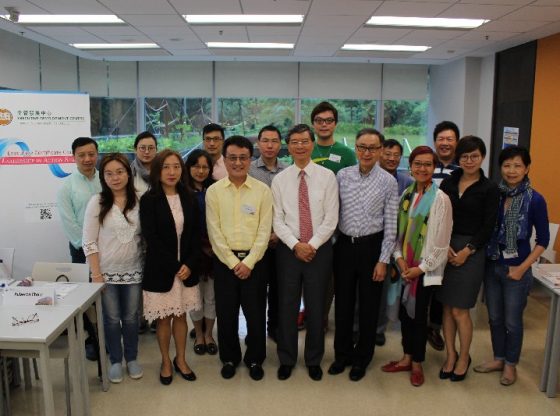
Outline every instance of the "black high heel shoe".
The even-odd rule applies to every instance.
[[[439,379],[443,380],[451,378],[452,373],[453,374],[456,364],[458,358],[458,354],[455,350],[455,353],[456,359],[451,371],[444,371],[443,368],[443,366],[440,370],[439,375]]]
[[[467,374],[472,361],[470,356],[469,354],[469,358],[467,368],[463,374],[458,374],[453,371],[450,377],[450,381],[455,382],[463,381],[465,378]]]
[[[171,384],[173,379],[173,375],[172,374],[169,376],[162,376],[161,373],[161,368],[160,370],[160,374],[159,376],[161,384],[165,385],[169,385]],[[162,369],[163,367],[163,363],[161,367]]]
[[[188,381],[195,381],[196,379],[196,375],[193,370],[189,373],[183,373],[178,366],[176,362],[176,356],[173,361],[173,365],[175,369],[182,377],[183,378]]]

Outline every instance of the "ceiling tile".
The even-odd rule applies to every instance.
[[[361,16],[368,19],[383,2],[379,1],[347,0],[348,1],[332,0],[313,0],[309,15],[334,16]]]
[[[183,26],[187,27],[187,24],[183,18],[177,14],[132,14],[124,14],[119,16],[120,18],[129,24],[133,26]]]
[[[519,34],[516,32],[494,32],[476,31],[472,31],[456,39],[479,40],[485,40],[489,43],[510,38]]]
[[[97,26],[94,25],[90,26],[84,26],[83,29],[90,33],[98,35],[119,36],[137,36],[142,34],[133,27],[129,26],[118,25],[114,26]]]
[[[249,14],[307,14],[311,2],[302,0],[240,0],[242,7],[244,13]]]
[[[465,34],[465,31],[453,30],[431,30],[418,29],[414,30],[407,35],[397,41],[407,44],[411,42],[417,42],[415,44],[430,42],[442,42],[440,41],[456,38]]]
[[[212,55],[210,51],[208,49],[204,48],[205,49],[165,49],[174,56],[208,56]]]
[[[484,30],[490,32],[496,31],[497,32],[528,32],[536,29],[545,25],[546,25],[546,22],[538,21],[506,21],[502,19],[501,20],[493,21],[487,23],[476,29],[479,30]]]
[[[356,32],[348,41],[347,43],[393,43],[411,32],[411,29],[397,28],[385,28],[363,27]]]
[[[452,6],[438,16],[439,17],[454,18],[486,19],[493,20],[498,19],[507,14],[514,11],[519,8],[519,5],[487,5],[461,4],[457,4]]]
[[[239,0],[169,0],[169,3],[181,14],[238,14],[242,13]]]
[[[128,0],[97,0],[104,5],[115,14],[173,14],[175,11],[170,5],[167,0],[152,0],[148,1]]]
[[[245,26],[191,26],[191,28],[204,42],[213,41],[236,42],[247,42],[248,40],[247,31]]]
[[[489,5],[487,4],[496,5],[526,5],[531,3],[535,0],[460,0],[459,3],[475,4],[482,5]]]
[[[109,14],[112,12],[95,0],[41,0],[31,2],[38,5],[38,6],[51,14],[67,14],[69,10],[72,10],[72,14]],[[21,13],[30,13],[26,10],[20,9],[14,1],[7,1],[12,6],[16,6]]]
[[[379,16],[390,16],[425,17],[435,17],[440,13],[449,7],[449,5],[445,3],[430,3],[391,1],[386,1],[375,11],[374,15]]]
[[[556,7],[551,7],[547,6],[541,7],[537,7],[527,6],[529,7],[524,7],[508,15],[503,17],[502,20],[513,21],[519,21],[530,20],[548,22],[554,22],[560,20],[560,6]]]

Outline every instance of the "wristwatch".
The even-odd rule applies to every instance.
[[[476,252],[476,248],[473,244],[469,243],[467,244],[466,245],[466,249],[467,247],[470,251],[470,255],[474,254]]]

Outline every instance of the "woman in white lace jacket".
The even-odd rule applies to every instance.
[[[102,187],[101,193],[93,196],[89,202],[85,213],[83,235],[83,248],[90,266],[92,281],[107,283],[102,295],[104,326],[111,365],[108,378],[115,383],[119,383],[123,377],[122,360],[124,355],[129,376],[134,379],[142,378],[143,371],[137,360],[138,346],[138,309],[141,296],[142,268],[142,252],[139,217],[139,203],[134,187],[131,168],[126,157],[118,152],[104,157],[100,165],[100,180]]]
[[[427,335],[427,311],[434,288],[441,284],[446,263],[452,228],[452,209],[450,201],[446,194],[431,180],[438,158],[429,146],[419,146],[412,151],[409,158],[410,169],[415,180],[404,192],[399,205],[398,232],[398,240],[394,254],[402,279],[403,284],[399,317],[401,322],[402,342],[404,354],[400,361],[392,361],[381,368],[386,372],[411,371],[410,381],[415,386],[421,386],[424,381],[422,363],[425,359]]]

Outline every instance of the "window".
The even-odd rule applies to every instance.
[[[112,98],[90,97],[91,126],[92,136],[98,142],[99,152],[124,152],[131,151],[137,130],[136,121],[136,99],[126,98]]]
[[[202,139],[201,129],[211,121],[211,98],[146,98],[144,102],[145,108],[145,130],[152,132],[158,139],[158,145],[160,149],[166,148],[170,148],[177,151],[181,151],[189,149],[201,143]]]
[[[370,100],[330,99],[301,99],[301,122],[312,126],[310,118],[311,112],[316,105],[323,101],[328,101],[338,110],[338,121],[334,136],[336,141],[346,144],[350,148],[354,147],[356,133],[362,128],[375,126],[376,110],[376,101]]]

